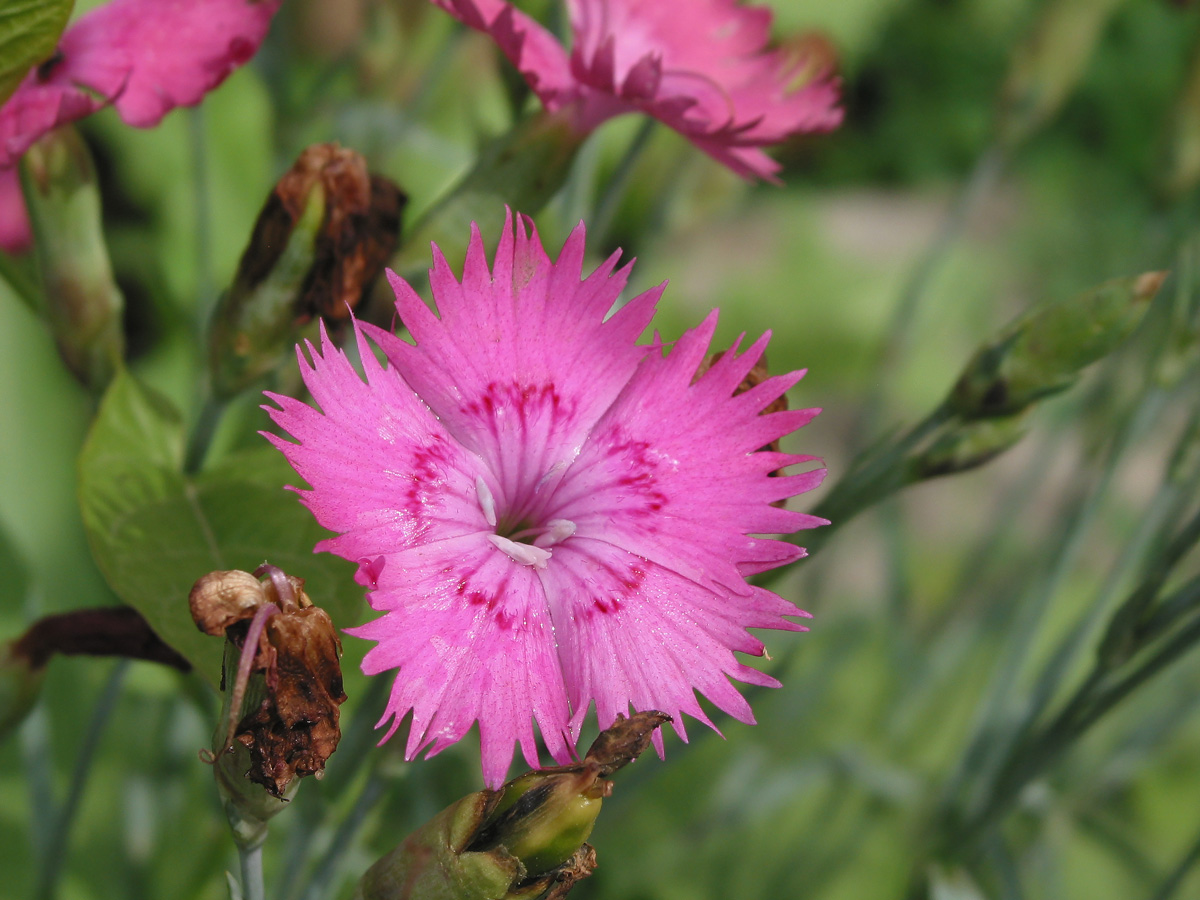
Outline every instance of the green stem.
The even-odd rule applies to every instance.
[[[984,807],[963,826],[955,829],[950,836],[951,844],[945,849],[950,856],[970,855],[979,841],[1014,805],[1022,789],[1100,719],[1141,686],[1200,643],[1200,617],[1196,617],[1132,672],[1108,687],[1104,686],[1110,675],[1106,662],[1100,660],[1052,722],[1038,734],[1026,737],[1016,745],[997,775]]]
[[[7,283],[14,295],[31,311],[40,316],[41,312],[40,291],[36,279],[19,260],[3,252],[0,252],[0,279]]]
[[[998,146],[992,146],[980,156],[933,239],[920,257],[903,286],[880,345],[875,355],[875,371],[882,373],[890,372],[910,349],[919,305],[940,265],[963,230],[970,215],[978,203],[990,190],[1003,170],[1005,155]],[[851,447],[858,446],[878,421],[885,403],[889,378],[880,378],[875,381],[852,431]]]
[[[52,822],[47,840],[46,853],[42,862],[33,896],[38,900],[50,900],[55,896],[57,881],[65,869],[65,859],[70,829],[82,798],[101,737],[116,706],[129,661],[121,660],[114,667],[103,689],[89,722],[73,771],[66,799]]]
[[[1168,876],[1153,894],[1150,900],[1170,900],[1176,895],[1193,868],[1200,860],[1200,835],[1198,835],[1192,844]]]
[[[812,511],[812,514],[830,520],[831,524],[812,531],[802,531],[787,537],[792,543],[803,543],[811,553],[824,544],[835,531],[859,513],[889,496],[909,483],[911,476],[907,463],[909,453],[938,428],[951,418],[949,407],[942,404],[895,442],[864,455]]]
[[[311,879],[302,896],[303,900],[316,900],[329,895],[329,887],[338,873],[339,863],[347,859],[347,850],[355,835],[384,793],[385,782],[376,772],[372,772],[368,777],[354,805],[338,827],[328,847],[313,871]]]
[[[196,240],[197,274],[196,288],[199,334],[204,334],[210,307],[214,293],[213,254],[211,235],[211,211],[207,167],[206,132],[202,107],[197,106],[188,111],[189,141],[191,146],[193,170],[193,185],[196,220]]]
[[[241,878],[242,900],[264,900],[265,896],[262,863],[262,842],[257,842],[249,846],[238,845]]]
[[[593,246],[602,246],[609,232],[621,201],[625,195],[638,160],[643,152],[655,130],[656,120],[644,116],[644,120],[610,177],[605,191],[591,218],[589,225],[589,238]]]
[[[205,399],[198,418],[190,433],[184,461],[184,474],[195,474],[201,470],[228,401],[214,397],[210,391]]]

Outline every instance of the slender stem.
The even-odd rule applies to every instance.
[[[656,120],[645,116],[633,139],[622,156],[608,181],[606,189],[589,222],[589,237],[595,246],[602,245],[608,234],[619,207],[631,180],[637,162],[648,143],[655,130]]]
[[[206,397],[198,418],[190,434],[185,454],[184,469],[185,474],[195,474],[201,470],[228,401],[215,398],[210,392]]]
[[[1147,681],[1200,643],[1200,617],[1197,617],[1165,644],[1161,649],[1132,672],[1109,687],[1102,687],[1109,676],[1105,663],[1099,662],[1056,717],[1040,734],[1029,737],[1014,748],[1005,765],[997,774],[987,801],[981,810],[951,836],[952,846],[964,854],[972,853],[977,842],[1015,803],[1022,788],[1101,718]]]
[[[239,859],[240,863],[242,896],[243,900],[264,900],[265,896],[262,862],[262,842],[257,842],[249,846],[238,845]]]
[[[204,329],[214,291],[213,258],[211,227],[212,221],[207,166],[206,131],[202,106],[196,106],[188,111],[189,138],[192,154],[194,199],[196,220],[196,246],[197,268],[196,295],[198,299],[196,313],[199,318],[200,334],[204,334]]]
[[[830,520],[831,524],[816,530],[799,532],[787,537],[791,542],[804,544],[811,553],[826,542],[835,530],[869,507],[881,501],[906,485],[908,454],[932,433],[951,418],[951,411],[943,404],[893,443],[868,453],[843,476],[825,498],[812,510],[812,514]]]
[[[988,193],[1003,170],[1005,155],[998,146],[993,146],[980,156],[933,239],[919,259],[905,282],[876,354],[876,371],[883,373],[890,371],[906,354],[910,347],[919,305],[940,265],[960,235],[970,215],[980,200]],[[878,378],[864,402],[852,433],[851,446],[858,446],[876,425],[885,403],[889,378]]]
[[[128,660],[121,660],[114,667],[103,689],[90,720],[76,760],[66,799],[51,824],[47,840],[46,853],[42,861],[34,893],[35,900],[49,900],[56,895],[56,883],[65,868],[64,861],[71,826],[84,792],[100,740],[117,703],[124,678],[128,668]]]
[[[316,900],[329,895],[329,887],[337,875],[339,861],[345,860],[347,848],[373,808],[383,795],[385,782],[376,772],[372,772],[368,777],[354,805],[338,827],[328,847],[321,857],[313,871],[309,883],[302,896],[302,900]]]
[[[1153,894],[1150,900],[1169,900],[1176,895],[1193,868],[1200,860],[1200,835],[1198,835],[1176,866]]]

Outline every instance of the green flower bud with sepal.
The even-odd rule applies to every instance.
[[[88,148],[74,129],[66,125],[40,138],[24,155],[21,166],[23,190],[35,239],[35,254],[45,299],[45,313],[60,354],[72,373],[89,388],[99,393],[109,383],[124,355],[123,315],[124,297],[115,282],[102,227],[100,196],[94,166]]]
[[[948,399],[950,410],[965,418],[1010,416],[1039,400],[1070,387],[1084,368],[1106,356],[1123,343],[1140,324],[1167,273],[1155,272],[1107,282],[1065,301],[1037,308],[1014,321],[994,340],[981,347],[968,364]]]
[[[1028,433],[1029,423],[1027,414],[1020,413],[1012,416],[971,420],[953,419],[932,442],[911,461],[912,482],[967,471],[984,464],[1012,447]]]
[[[619,719],[597,738],[580,764],[529,772],[505,784],[497,791],[482,791],[468,796],[442,811],[369,869],[358,885],[354,900],[556,900],[565,896],[575,882],[589,875],[595,866],[595,854],[586,843],[605,797],[612,792],[607,776],[633,761],[646,747],[655,729],[670,719],[665,714],[650,711]]]

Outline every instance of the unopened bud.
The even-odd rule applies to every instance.
[[[236,839],[249,846],[265,838],[266,821],[281,810],[302,777],[320,774],[340,740],[339,707],[345,699],[339,660],[341,647],[331,620],[303,591],[303,581],[264,564],[255,575],[239,571],[212,572],[197,581],[188,599],[193,618],[202,632],[227,638],[221,686],[226,696],[211,750],[201,755],[213,764],[218,784]]]
[[[1128,338],[1140,323],[1168,273],[1154,272],[1132,277],[1112,280],[1070,299],[1033,310],[1007,326],[996,339],[980,348],[965,369],[948,399],[952,409],[965,418],[1010,416],[1044,397],[1061,391],[1073,384],[1081,370],[1112,352]]]
[[[223,296],[215,312],[210,337],[210,360],[216,396],[231,397],[279,365],[308,325],[318,316],[335,321],[346,320],[380,273],[397,245],[404,194],[389,180],[369,173],[363,156],[333,144],[317,144],[306,149],[273,189],[260,213],[231,288]]]
[[[1055,115],[1076,86],[1092,56],[1103,29],[1120,0],[1049,0],[1041,9],[1032,29],[1014,51],[1012,63],[1001,90],[998,126],[998,136],[1002,144],[1012,148]]]
[[[599,777],[599,767],[593,764],[572,769],[566,772],[531,772],[508,783],[502,789],[499,801],[471,844],[469,849],[488,850],[502,847],[521,861],[528,876],[535,877],[560,866],[570,859],[588,838],[601,808],[603,798],[611,793],[611,782]]]
[[[913,480],[920,480],[967,471],[984,464],[1007,450],[1021,440],[1028,433],[1028,418],[1023,412],[1012,416],[969,420],[954,419],[927,449],[919,453],[912,463]]]
[[[634,760],[645,750],[655,729],[671,718],[654,711],[619,718],[610,729],[603,732],[579,764],[529,772],[505,784],[499,791],[482,791],[460,800],[408,837],[398,848],[381,859],[361,878],[355,900],[549,900],[564,897],[575,882],[590,875],[595,867],[595,852],[586,843],[603,801],[613,787],[606,777]]]
[[[21,163],[25,176],[27,209],[35,238],[36,257],[46,300],[46,315],[60,353],[70,370],[89,388],[98,392],[107,385],[125,353],[122,327],[123,297],[115,282],[101,224],[100,197],[90,152],[75,130],[68,125],[46,134],[27,151]]]

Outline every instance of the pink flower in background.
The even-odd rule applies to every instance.
[[[23,253],[29,248],[32,238],[27,214],[22,195],[18,174],[15,168],[0,169],[0,248],[10,253]]]
[[[282,0],[114,0],[80,17],[65,30],[55,57],[32,70],[0,110],[0,182],[14,182],[9,170],[38,138],[56,126],[80,119],[111,103],[125,122],[136,127],[154,127],[173,107],[194,105],[257,51]],[[0,246],[14,253],[30,240],[19,195],[0,184]]]
[[[526,79],[549,111],[571,108],[581,131],[589,131],[606,119],[625,112],[640,111],[657,118],[692,141],[696,146],[744,177],[772,178],[781,167],[760,149],[796,134],[831,130],[841,123],[837,82],[822,71],[812,71],[810,58],[766,50],[772,13],[766,8],[742,6],[738,0],[567,0],[573,38],[570,55],[543,26],[502,0],[433,0],[467,25],[488,34]]]
[[[591,703],[603,729],[631,707],[667,711],[686,740],[681,712],[710,725],[694,691],[743,722],[754,722],[750,708],[728,679],[776,687],[776,680],[737,661],[734,651],[761,656],[764,647],[747,628],[804,629],[786,617],[807,615],[775,594],[745,582],[748,576],[791,562],[805,553],[789,543],[752,535],[789,533],[824,521],[771,504],[817,486],[825,471],[768,477],[784,466],[814,459],[758,449],[806,424],[818,410],[761,413],[804,374],[775,376],[740,394],[734,392],[766,348],[767,335],[738,356],[737,345],[697,379],[716,326],[716,312],[671,347],[635,343],[650,321],[662,287],[644,293],[607,318],[629,276],[629,265],[614,272],[619,253],[583,279],[584,233],[581,224],[552,263],[531,224],[509,217],[490,271],[479,231],[473,229],[461,283],[436,247],[430,281],[439,316],[393,273],[398,312],[416,345],[367,324],[356,324],[363,376],[328,337],[300,357],[302,375],[319,409],[273,393],[272,418],[298,442],[267,435],[312,488],[299,493],[321,524],[339,534],[317,546],[359,563],[359,577],[381,617],[350,632],[377,642],[362,664],[367,675],[398,669],[385,717],[389,738],[411,710],[407,759],[432,745],[431,755],[460,740],[478,719],[485,781],[499,787],[518,742],[529,765],[538,765],[534,720],[553,759],[568,762]],[[378,363],[367,338],[385,353],[388,366]]]

